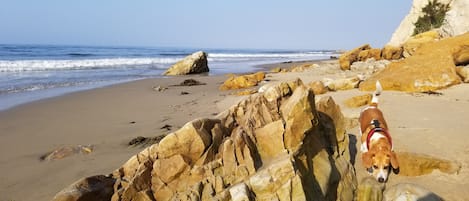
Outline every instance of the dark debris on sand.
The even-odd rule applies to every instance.
[[[187,79],[185,80],[179,84],[177,85],[172,85],[175,86],[191,86],[202,85],[206,85],[206,83],[201,82],[194,79]]]
[[[166,135],[159,135],[161,136],[151,137],[147,137],[139,136],[135,138],[134,138],[127,144],[130,146],[141,146],[146,147],[152,145],[161,141]]]

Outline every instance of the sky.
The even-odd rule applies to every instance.
[[[0,44],[36,44],[69,45],[126,46],[210,48],[285,49],[350,49],[367,43],[375,47],[383,47],[390,39],[392,34],[409,11],[412,4],[411,0],[384,1],[368,0],[330,0],[324,1],[302,0],[233,0],[229,1],[219,0],[79,0],[72,1],[59,0],[0,0]]]

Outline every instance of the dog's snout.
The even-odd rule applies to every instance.
[[[384,182],[384,178],[383,177],[379,177],[378,180],[381,184],[382,183]]]

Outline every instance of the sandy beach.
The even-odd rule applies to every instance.
[[[133,155],[144,149],[126,145],[130,140],[138,136],[151,137],[166,134],[176,130],[190,120],[200,117],[212,117],[239,101],[243,96],[230,95],[231,91],[221,91],[217,88],[228,77],[224,76],[183,76],[168,78],[143,80],[75,93],[31,103],[0,112],[0,200],[49,200],[59,191],[82,177],[101,174],[107,174],[119,167]],[[414,177],[392,175],[387,185],[399,183],[417,183],[447,200],[460,200],[469,199],[468,182],[469,149],[467,132],[469,124],[464,123],[469,117],[465,109],[469,107],[469,85],[462,84],[440,91],[442,95],[434,95],[386,91],[382,94],[380,106],[385,114],[392,133],[396,150],[419,153],[459,162],[462,166],[459,174],[451,175],[435,171],[430,174]],[[313,68],[304,72],[276,73],[268,73],[264,83],[284,81],[299,78],[305,83],[326,78],[337,78],[346,77],[351,72],[340,72],[336,60],[319,62],[320,68]],[[94,151],[89,154],[79,154],[53,161],[41,161],[40,157],[48,152],[65,145],[94,145]],[[335,101],[341,105],[342,111],[347,118],[357,118],[361,108],[349,108],[343,104],[345,100],[356,95],[366,94],[356,89],[343,91],[329,92],[319,96],[332,96]],[[189,78],[195,79],[206,84],[195,86],[174,86]],[[359,181],[367,174],[356,156],[355,167]],[[279,65],[283,68],[300,64],[294,62],[264,66],[269,69]],[[351,135],[358,136],[358,129],[354,128],[348,131]],[[167,124],[172,129],[164,129]],[[359,146],[359,141],[352,145]],[[155,90],[159,86],[161,91]]]

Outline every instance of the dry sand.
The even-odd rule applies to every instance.
[[[0,200],[49,200],[59,191],[82,177],[100,174],[108,174],[120,166],[129,158],[140,151],[142,147],[130,147],[126,144],[133,138],[139,136],[152,137],[176,130],[190,120],[200,117],[211,117],[233,105],[244,97],[237,97],[218,90],[219,85],[227,78],[223,76],[185,76],[170,78],[144,80],[71,94],[23,105],[0,113]],[[458,175],[450,175],[436,171],[430,174],[416,177],[410,177],[391,175],[387,186],[399,183],[416,183],[434,192],[447,200],[469,200],[468,182],[469,174],[467,167],[469,163],[469,123],[465,123],[469,116],[469,85],[463,84],[440,91],[444,94],[439,96],[386,91],[382,93],[380,107],[384,113],[394,140],[395,150],[427,154],[436,157],[458,161],[463,166]],[[349,76],[348,72],[340,72],[334,61],[324,61],[319,68],[300,73],[286,73],[268,74],[267,79],[271,82],[301,78],[304,83],[325,78],[337,78]],[[86,155],[80,154],[54,161],[39,161],[40,156],[60,146],[93,144],[95,148],[91,154]],[[332,96],[340,105],[346,117],[357,118],[361,108],[348,108],[342,103],[345,99],[366,93],[356,90],[330,92],[326,94]],[[171,86],[179,83],[190,77],[208,84],[199,86]],[[367,174],[361,165],[358,152],[356,163],[356,169],[359,180]],[[169,87],[163,91],[154,91],[153,86]],[[348,131],[353,136],[358,135],[358,128]],[[165,125],[173,126],[171,131],[160,128]],[[297,64],[278,64],[288,66]],[[187,95],[180,94],[187,91]]]

